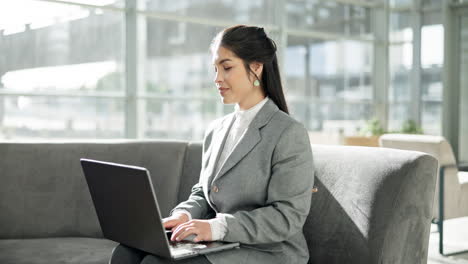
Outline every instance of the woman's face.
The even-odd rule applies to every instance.
[[[244,62],[228,49],[221,46],[218,47],[213,54],[213,59],[215,71],[215,82],[224,104],[233,104],[238,103],[241,109],[247,109],[259,102],[264,98],[263,92],[260,86],[254,86],[253,83],[256,78],[251,72],[250,75],[250,79],[244,65]],[[254,62],[251,66],[252,70],[260,77],[262,65]]]

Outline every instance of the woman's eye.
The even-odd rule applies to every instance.
[[[228,71],[228,70],[232,68],[233,67],[227,67],[223,69],[227,71]]]

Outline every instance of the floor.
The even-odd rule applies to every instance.
[[[448,253],[456,251],[464,250],[468,250],[468,217],[450,220],[449,220],[444,223],[444,253]],[[430,238],[429,245],[428,264],[468,264],[468,253],[456,255],[445,257],[439,254],[439,234],[435,225],[432,225]]]

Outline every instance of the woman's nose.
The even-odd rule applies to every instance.
[[[215,75],[214,81],[216,84],[220,84],[223,80],[221,74],[218,73],[220,72],[216,72]]]

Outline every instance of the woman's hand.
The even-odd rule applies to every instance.
[[[177,213],[169,217],[163,219],[163,225],[165,229],[170,229],[173,231],[180,225],[189,221],[189,219],[187,215],[183,213]]]
[[[185,223],[179,225],[172,234],[171,241],[180,241],[190,235],[195,234],[196,236],[192,242],[207,241],[212,241],[212,236],[210,223],[206,220],[202,220],[196,219],[197,220],[192,220]]]

